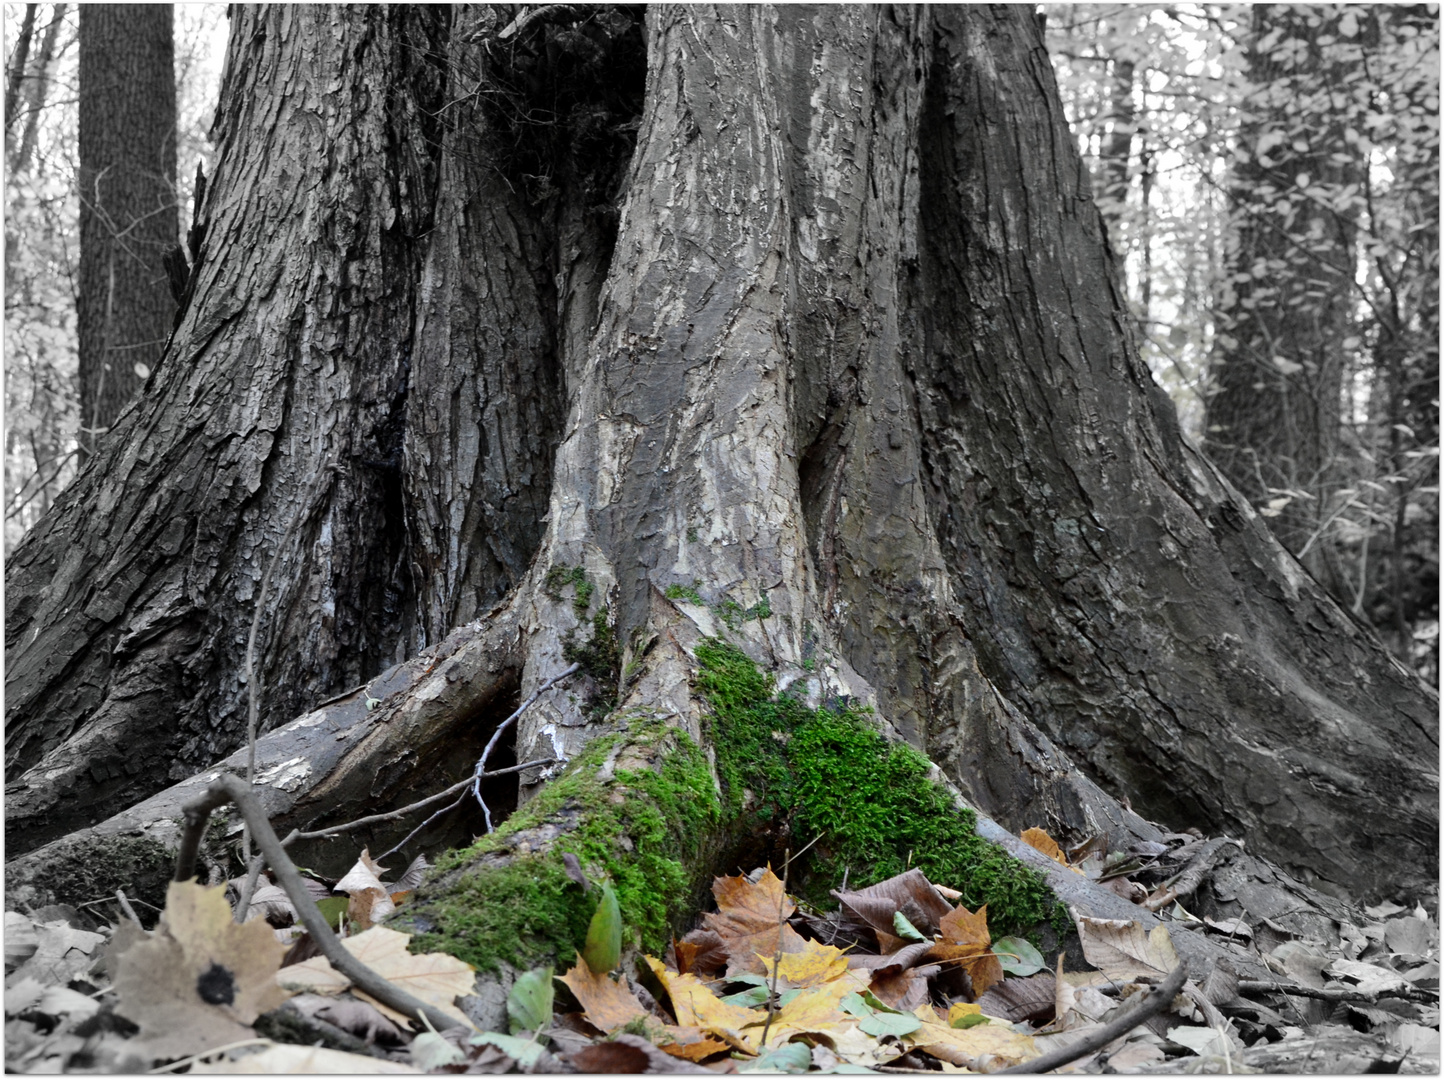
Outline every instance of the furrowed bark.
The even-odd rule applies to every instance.
[[[92,461],[7,562],[7,836],[12,852],[25,850],[103,817],[231,751],[245,734],[246,636],[264,567],[276,559],[254,674],[264,686],[263,721],[273,724],[401,659],[409,597],[400,493],[395,470],[409,357],[417,237],[427,229],[432,173],[423,108],[435,77],[424,61],[438,27],[410,9],[292,8],[236,12],[226,93],[218,115],[220,158],[202,217],[207,230],[191,304],[141,400],[122,415]],[[289,551],[276,548],[296,518],[301,522]],[[329,166],[318,169],[317,147],[324,147]]]
[[[951,76],[934,84],[923,123],[918,304],[925,304],[925,349],[910,357],[925,435],[929,505],[984,673],[1080,766],[1154,818],[1249,837],[1256,850],[1321,886],[1369,895],[1434,879],[1437,863],[1437,697],[1353,624],[1271,536],[1246,502],[1179,436],[1171,408],[1139,362],[1088,185],[1051,86],[1053,77],[1034,24],[1016,9],[940,10],[939,61]]]

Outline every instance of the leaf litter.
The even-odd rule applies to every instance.
[[[356,990],[323,959],[295,946],[294,910],[284,892],[262,878],[244,923],[234,923],[223,889],[172,883],[165,913],[152,933],[127,920],[97,933],[71,911],[6,912],[6,1051],[11,1071],[142,1071],[158,1060],[195,1072],[834,1072],[878,1070],[989,1071],[1028,1063],[1094,1035],[1126,1013],[1181,962],[1167,925],[1073,916],[1089,973],[1051,969],[1027,937],[991,938],[985,910],[957,906],[958,892],[914,870],[854,891],[833,892],[838,908],[824,914],[794,900],[770,868],[714,881],[715,910],[660,958],[638,957],[634,975],[622,970],[621,913],[609,882],[569,875],[598,900],[584,949],[565,973],[543,967],[516,977],[507,1002],[508,1032],[478,1031],[459,1002],[474,990],[474,971],[447,954],[411,955],[408,936],[376,924],[418,885],[426,863],[416,862],[393,884],[365,851],[334,889],[308,880],[315,898],[336,897],[343,946],[382,975],[466,1024],[430,1032]],[[1129,852],[1108,852],[1093,841],[1065,851],[1040,829],[1022,838],[1059,864],[1139,901],[1173,890],[1165,917],[1249,947],[1285,980],[1298,979],[1325,1001],[1275,994],[1282,1012],[1240,996],[1240,978],[1221,962],[1200,985],[1189,981],[1163,1012],[1066,1067],[1066,1071],[1300,1071],[1292,1047],[1324,1046],[1319,1062],[1419,1073],[1438,1066],[1438,928],[1424,909],[1380,904],[1362,926],[1340,923],[1338,946],[1289,935],[1269,919],[1199,919],[1183,908],[1180,871],[1221,846],[1184,834]],[[328,1035],[325,1046],[299,1046],[271,1020],[289,1015]],[[1373,1031],[1400,1060],[1360,1056],[1360,1032]],[[1317,1009],[1305,1023],[1298,1005]]]

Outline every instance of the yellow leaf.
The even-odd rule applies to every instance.
[[[576,966],[559,978],[570,989],[581,1005],[587,1020],[604,1032],[609,1033],[638,1017],[645,1017],[649,1015],[624,981],[613,981],[608,974],[596,975],[579,955]]]
[[[1065,867],[1069,866],[1066,857],[1057,843],[1047,832],[1040,828],[1033,827],[1022,833],[1020,837],[1025,843],[1046,855]]]
[[[844,950],[816,941],[805,940],[802,949],[797,952],[785,952],[778,958],[777,969],[778,985],[789,989],[815,986],[841,977],[847,972],[848,966]],[[764,974],[772,978],[774,955],[759,955],[758,959],[762,962]]]
[[[928,1005],[918,1007],[915,1013],[924,1023],[918,1030],[903,1038],[910,1048],[917,1048],[945,1062],[979,1071],[988,1071],[1020,1064],[1040,1055],[1033,1037],[1012,1031],[1011,1026],[999,1024],[984,1024],[964,1029],[953,1028],[939,1022]]]
[[[981,1015],[981,1007],[974,1003],[965,1003],[959,1002],[951,1005],[948,1011],[947,1018],[949,1026],[962,1017],[974,1015]]]
[[[715,1035],[734,1047],[755,1052],[755,1047],[747,1041],[740,1030],[752,1024],[766,1022],[766,1011],[720,1001],[705,984],[694,975],[681,975],[670,971],[658,960],[647,956],[647,962],[667,991],[680,1026],[697,1028]]]
[[[865,989],[867,973],[859,972],[802,992],[777,1011],[768,1030],[766,1047],[777,1047],[789,1041],[793,1035],[826,1031],[835,1025],[856,1023],[840,1007],[841,998]],[[743,1032],[749,1040],[761,1040],[762,1028]],[[762,1022],[765,1027],[766,1012],[758,1009],[762,1014]]]

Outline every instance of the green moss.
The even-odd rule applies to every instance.
[[[975,815],[957,806],[949,790],[929,779],[930,762],[913,748],[886,741],[863,710],[850,705],[812,710],[791,695],[772,696],[773,682],[734,646],[711,640],[698,647],[698,691],[713,708],[711,733],[728,807],[737,809],[749,794],[762,818],[788,822],[798,839],[820,837],[799,894],[822,904],[846,871],[849,884],[860,887],[918,866],[933,880],[959,889],[968,908],[988,904],[990,925],[996,933],[1027,932],[1055,915],[1057,906],[1042,876],[975,834]]]
[[[616,709],[621,662],[621,650],[615,633],[608,619],[608,609],[602,608],[592,619],[592,634],[587,642],[578,644],[575,631],[569,631],[563,638],[563,657],[570,663],[578,663],[583,673],[591,677],[596,684],[598,690],[587,699],[584,711],[594,719],[601,719]]]
[[[693,586],[684,586],[677,584],[669,585],[665,591],[665,596],[671,600],[684,600],[703,607],[704,602],[697,588],[699,583],[694,581]]]
[[[759,832],[768,823],[787,824],[801,843],[820,835],[805,875],[792,878],[793,891],[820,904],[844,876],[858,887],[917,866],[933,880],[959,888],[970,909],[986,903],[995,934],[1028,932],[1059,911],[1041,877],[974,833],[974,815],[958,807],[946,789],[928,779],[929,762],[912,748],[886,742],[865,711],[847,703],[814,711],[790,694],[774,695],[774,682],[737,648],[711,639],[698,646],[697,693],[707,702],[721,798],[705,753],[682,732],[646,715],[613,716],[622,732],[595,739],[570,765],[494,833],[440,859],[411,912],[395,925],[417,930],[413,951],[447,951],[486,971],[503,961],[524,968],[552,960],[566,965],[581,946],[598,899],[567,877],[562,856],[573,852],[592,879],[610,878],[617,892],[627,946],[660,956],[671,933],[692,916],[728,843]]]
[[[573,567],[558,563],[550,568],[543,583],[544,590],[551,599],[560,601],[562,597],[562,589],[569,584],[574,587],[573,602],[574,611],[579,619],[585,619],[595,590],[595,585],[587,576],[583,567],[577,566]]]
[[[632,717],[624,735],[598,738],[569,767],[494,833],[465,848],[442,857],[430,879],[443,882],[431,895],[423,894],[417,906],[435,930],[417,935],[414,951],[446,951],[488,971],[500,961],[526,967],[553,958],[565,964],[581,946],[597,902],[596,891],[588,895],[565,874],[562,853],[574,853],[592,879],[609,878],[617,891],[626,944],[660,956],[674,927],[688,914],[706,882],[695,880],[696,868],[706,864],[701,847],[717,835],[720,808],[706,756],[685,734],[643,717]],[[518,850],[530,832],[558,825],[566,831],[540,855]],[[606,767],[607,762],[639,757],[650,762],[640,768]],[[504,866],[488,856],[510,856]]]

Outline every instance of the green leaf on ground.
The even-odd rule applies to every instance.
[[[510,1021],[510,1030],[513,1035],[523,1032],[530,1033],[551,1023],[554,994],[552,966],[545,966],[527,972],[518,977],[507,999],[507,1010]]]

